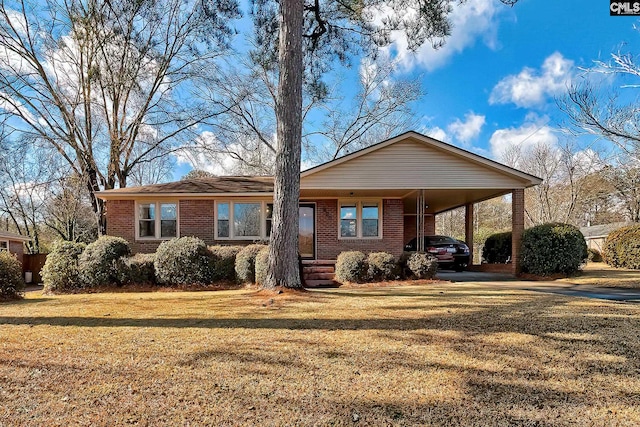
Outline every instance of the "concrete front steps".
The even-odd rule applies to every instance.
[[[338,286],[338,283],[334,281],[335,269],[335,260],[303,260],[303,275],[306,288],[307,287],[327,287]]]

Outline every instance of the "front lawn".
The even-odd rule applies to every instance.
[[[573,277],[563,279],[560,281],[582,285],[587,285],[604,287],[640,288],[640,270],[636,270],[621,268],[615,268],[603,263],[593,263],[589,262],[579,274]]]
[[[49,297],[30,292],[24,301],[0,304],[0,425],[343,425],[638,425],[640,421],[640,306],[456,283],[397,287],[332,289],[295,294],[272,295],[248,290],[208,292],[111,293]]]

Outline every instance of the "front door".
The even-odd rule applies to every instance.
[[[299,253],[303,259],[315,259],[315,204],[311,203],[301,203],[299,206]]]

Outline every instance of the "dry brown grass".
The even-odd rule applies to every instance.
[[[588,263],[581,273],[576,276],[560,280],[564,282],[582,285],[588,285],[604,287],[640,288],[640,271],[628,269],[611,267],[604,263]]]
[[[49,297],[30,292],[24,301],[0,304],[0,425],[153,425],[496,425],[584,425],[607,426],[640,424],[640,306],[484,287],[471,284],[432,284],[400,287],[336,289],[275,295],[246,290],[207,292],[70,295]]]

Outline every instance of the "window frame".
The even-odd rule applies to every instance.
[[[248,199],[244,200],[236,199],[221,199],[219,200],[215,200],[214,209],[214,240],[227,241],[264,241],[269,239],[270,237],[266,235],[266,205],[274,202],[261,199]],[[236,236],[235,233],[234,219],[235,211],[235,204],[260,204],[260,234],[255,236]],[[229,204],[229,237],[219,237],[218,232],[218,204]]]
[[[338,240],[381,240],[383,237],[383,199],[373,199],[367,198],[365,199],[339,199],[337,205],[337,224]],[[363,236],[363,205],[367,204],[377,204],[378,208],[378,236]],[[341,236],[341,208],[344,206],[353,205],[356,204],[356,236],[352,237]]]
[[[135,241],[162,241],[169,240],[180,237],[180,203],[176,200],[151,200],[153,201],[135,200]],[[162,218],[161,205],[166,205],[168,204],[172,204],[176,206],[176,236],[172,237],[161,237],[161,228]],[[140,235],[140,205],[155,205],[156,216],[154,219],[154,236],[142,237]]]
[[[6,244],[6,248],[0,246],[0,251],[5,251],[10,252],[10,240],[0,239],[0,243],[4,243]]]

